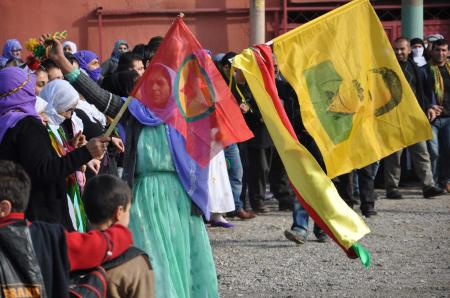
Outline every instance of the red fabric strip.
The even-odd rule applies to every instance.
[[[265,88],[272,99],[272,101],[283,124],[293,138],[298,142],[298,139],[279,98],[275,83],[274,68],[272,58],[272,52],[270,47],[266,45],[257,45],[253,50],[253,51],[264,81]],[[343,249],[349,258],[358,258],[352,248],[347,249],[341,245],[328,227],[315,211],[303,198],[290,180],[290,183],[298,200],[315,222]]]

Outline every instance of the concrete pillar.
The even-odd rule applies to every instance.
[[[250,0],[250,24],[251,28],[250,33],[251,33],[250,38],[250,46],[254,45],[259,44],[265,43],[265,0]]]
[[[401,13],[402,31],[402,35],[407,38],[414,38],[416,37],[423,38],[423,0],[401,0]]]

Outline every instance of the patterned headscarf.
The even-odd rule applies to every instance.
[[[433,79],[434,84],[433,88],[436,95],[437,104],[439,105],[443,105],[444,97],[444,82],[440,71],[438,65],[432,64],[431,63],[430,68]],[[449,75],[450,75],[450,62],[447,61],[444,66]]]
[[[36,96],[35,95],[35,77],[25,70],[17,67],[10,67],[0,70],[0,143],[8,129],[14,127],[22,119],[28,116],[32,116],[39,120],[40,119],[35,109]]]

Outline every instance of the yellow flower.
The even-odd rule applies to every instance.
[[[34,51],[34,50],[39,44],[38,40],[34,38],[31,38],[26,42],[25,47],[25,48],[32,52]]]

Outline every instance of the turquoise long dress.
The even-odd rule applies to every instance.
[[[164,125],[153,127],[144,127],[139,138],[137,152],[137,160],[135,172],[134,197],[130,219],[130,228],[133,232],[134,244],[149,254],[154,272],[156,297],[190,297],[194,298],[211,297],[218,297],[217,278],[209,239],[202,218],[191,214],[191,201],[180,182],[173,164]]]

